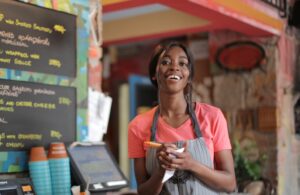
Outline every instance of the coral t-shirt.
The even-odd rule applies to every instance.
[[[200,125],[200,129],[205,142],[208,148],[212,161],[214,163],[214,153],[222,150],[231,149],[231,145],[228,133],[227,123],[220,109],[210,105],[202,103],[196,103],[195,114]],[[128,154],[129,158],[141,158],[145,157],[146,149],[144,145],[144,141],[149,141],[151,136],[151,128],[155,112],[158,107],[155,107],[148,111],[144,113],[137,116],[129,123],[128,130]],[[176,128],[174,128],[168,124],[159,116],[157,124],[156,139],[157,142],[173,142],[185,140],[189,140],[197,138],[193,128],[191,119],[186,120],[183,124]]]

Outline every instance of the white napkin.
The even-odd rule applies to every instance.
[[[163,178],[162,183],[163,183],[169,179],[174,175],[175,171],[172,171],[166,170]],[[184,148],[179,148],[181,149],[177,149],[176,152],[182,153],[184,150]]]

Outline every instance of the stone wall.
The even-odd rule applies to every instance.
[[[276,136],[277,122],[276,73],[276,38],[255,39],[246,37],[239,34],[227,31],[211,32],[208,37],[209,47],[209,60],[204,60],[196,61],[196,75],[201,75],[199,79],[196,78],[193,84],[194,94],[194,99],[212,104],[221,108],[227,120],[232,143],[234,147],[236,141],[240,146],[247,149],[247,155],[250,160],[258,160],[261,162],[262,172],[261,170],[262,177],[266,179],[276,187],[277,183],[277,134]],[[249,41],[253,41],[263,46],[266,53],[266,59],[257,67],[251,70],[245,71],[227,71],[216,65],[215,56],[217,49],[227,43],[233,42],[238,40]],[[264,158],[259,160],[262,156]]]

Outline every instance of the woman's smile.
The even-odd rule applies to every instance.
[[[177,75],[172,74],[172,75],[167,76],[168,81],[169,80],[173,80],[178,81],[182,79],[183,78]]]

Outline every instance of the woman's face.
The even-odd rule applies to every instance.
[[[158,64],[156,68],[156,77],[159,88],[159,89],[169,93],[183,92],[183,91],[186,86],[188,82],[190,73],[189,68],[189,62],[187,56],[185,52],[181,47],[175,46],[174,46],[167,51],[162,53],[158,61]]]

